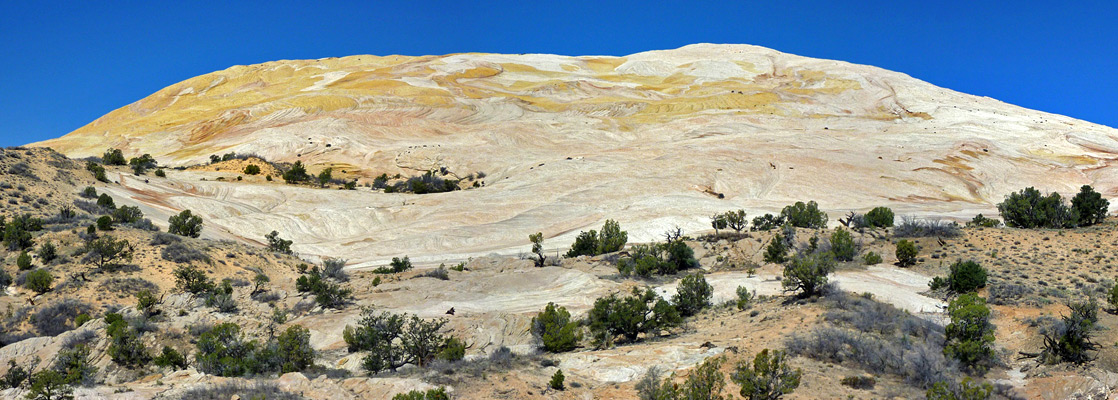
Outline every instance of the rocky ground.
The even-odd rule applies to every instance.
[[[138,224],[98,233],[126,240],[134,247],[134,258],[113,269],[98,269],[78,255],[87,226],[104,211],[79,194],[87,185],[112,196],[118,205],[139,204],[145,215],[166,232],[166,220],[177,208],[129,201],[142,194],[157,199],[160,191],[137,189],[177,187],[188,191],[190,179],[177,180],[176,173],[223,174],[227,171],[168,171],[169,177],[135,176],[122,167],[110,167],[111,183],[96,182],[82,164],[47,149],[5,149],[0,160],[0,200],[7,219],[26,213],[43,218],[44,230],[34,234],[35,244],[54,243],[61,257],[48,263],[35,256],[32,266],[49,270],[56,279],[51,291],[38,295],[14,283],[0,299],[4,346],[0,348],[0,372],[8,370],[8,360],[37,369],[50,367],[58,350],[79,340],[90,344],[97,383],[77,389],[78,398],[192,398],[201,390],[230,394],[277,390],[308,398],[385,398],[414,389],[445,387],[457,398],[632,398],[636,383],[653,365],[683,380],[696,365],[711,357],[724,357],[723,371],[763,350],[787,347],[790,339],[833,324],[832,312],[849,309],[834,295],[804,301],[783,293],[780,283],[781,266],[763,262],[762,253],[773,232],[724,233],[698,232],[687,239],[714,290],[714,307],[686,320],[685,326],[608,349],[595,349],[587,343],[570,353],[541,354],[529,331],[530,319],[550,301],[566,307],[577,318],[584,317],[597,297],[646,285],[667,296],[675,292],[679,275],[646,280],[621,277],[615,266],[617,255],[552,259],[541,269],[525,257],[493,255],[466,260],[462,271],[450,270],[446,280],[427,276],[437,265],[423,262],[411,271],[388,275],[373,273],[368,265],[351,268],[344,286],[355,291],[352,303],[340,310],[323,309],[294,289],[298,263],[320,262],[272,252],[221,229],[204,228],[202,238],[172,238]],[[862,252],[872,251],[885,256],[882,264],[845,263],[830,277],[838,292],[886,304],[893,319],[915,318],[933,324],[943,324],[944,294],[928,291],[930,277],[943,275],[954,260],[973,259],[990,269],[990,284],[979,292],[992,303],[999,363],[981,378],[999,384],[999,395],[1032,398],[1103,398],[1118,385],[1118,317],[1101,311],[1095,341],[1102,346],[1095,361],[1081,366],[1042,366],[1017,354],[1039,350],[1043,318],[1067,313],[1065,303],[1100,296],[1113,284],[1118,227],[1112,219],[1097,227],[1069,230],[1026,230],[1003,228],[963,228],[960,236],[917,238],[920,259],[914,267],[898,268],[892,250],[897,239],[891,229],[855,233]],[[263,339],[293,324],[309,328],[318,367],[300,372],[251,378],[224,378],[200,373],[193,367],[180,370],[150,366],[130,369],[115,365],[105,353],[109,343],[101,317],[110,310],[137,317],[135,293],[146,288],[159,294],[158,314],[146,319],[142,340],[148,348],[175,347],[191,359],[199,333],[215,323],[236,322],[247,336]],[[361,353],[347,353],[341,331],[357,321],[362,307],[448,319],[446,330],[469,343],[465,360],[371,376],[360,368]],[[833,363],[800,356],[790,362],[804,372],[801,386],[787,398],[921,398],[924,391],[897,374],[871,372],[851,363]],[[182,266],[196,266],[215,280],[232,279],[237,310],[222,313],[195,296],[176,290],[172,270]],[[755,291],[760,297],[743,311],[727,304],[739,285]],[[869,389],[856,389],[839,383],[844,377],[874,375],[877,384]],[[547,381],[558,368],[568,377],[566,391],[547,389]],[[805,246],[811,236],[829,237],[831,230],[798,229],[797,245]],[[19,280],[15,251],[5,251],[2,269]],[[262,294],[253,295],[251,280],[259,272],[271,277]],[[244,184],[203,174],[214,188]],[[346,191],[305,187],[297,190],[338,196]],[[75,328],[77,313],[87,313],[95,318]],[[7,389],[0,396],[20,397],[26,389]],[[287,321],[274,320],[275,309],[287,311]],[[75,209],[74,217],[58,217],[64,207]],[[738,392],[731,382],[726,391]]]

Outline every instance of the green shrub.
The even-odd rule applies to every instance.
[[[8,360],[9,367],[7,371],[0,379],[0,389],[9,388],[18,388],[26,381],[30,378],[30,373],[29,369],[19,365],[13,360]]]
[[[133,171],[136,175],[143,175],[148,169],[156,167],[157,163],[155,159],[149,154],[143,154],[141,157],[131,158],[128,163],[131,167]]]
[[[163,368],[184,369],[187,367],[187,360],[180,352],[168,346],[164,346],[161,353],[153,359],[153,363],[158,366]]]
[[[296,161],[290,168],[282,174],[282,176],[285,182],[291,184],[310,180],[310,176],[307,174],[306,170],[301,161]]]
[[[44,369],[32,374],[28,380],[30,384],[29,390],[26,398],[30,400],[56,400],[73,399],[72,393],[74,388],[67,381],[66,376],[56,371],[49,369]]]
[[[94,162],[90,161],[91,162],[87,162],[86,169],[91,172],[96,180],[103,182],[109,182],[106,175],[104,167]]]
[[[585,255],[590,256],[594,256],[599,246],[598,235],[596,230],[580,232],[576,238],[570,250],[565,255],[566,257],[571,258]]]
[[[113,230],[113,221],[111,217],[106,215],[99,217],[96,221],[96,225],[99,231],[108,231]]]
[[[392,400],[450,400],[450,396],[446,393],[445,388],[440,387],[435,389],[430,389],[425,392],[424,391],[414,390],[404,393],[397,394],[393,396]]]
[[[532,244],[532,253],[536,255],[535,266],[538,267],[543,267],[544,265],[545,257],[543,253],[543,249],[542,245],[543,241],[543,237],[542,232],[537,232],[537,233],[529,235],[529,239]]]
[[[111,359],[119,365],[129,368],[144,367],[152,359],[146,348],[141,341],[136,330],[130,327],[124,326],[112,329],[110,345],[109,344],[108,353]],[[125,324],[121,320],[115,324]]]
[[[987,271],[976,262],[972,260],[966,261],[957,261],[950,266],[950,270],[947,279],[947,284],[950,289],[957,293],[967,293],[976,291],[978,288],[985,287],[987,278]]]
[[[783,226],[785,222],[784,216],[775,216],[771,214],[766,214],[762,216],[756,217],[752,221],[751,231],[766,231]]]
[[[781,216],[793,226],[803,228],[807,228],[820,229],[825,228],[828,218],[826,214],[818,209],[817,203],[813,201],[809,201],[808,203],[798,202],[792,205],[787,206],[781,211]]]
[[[828,282],[828,275],[836,268],[836,262],[830,253],[799,255],[793,257],[784,268],[782,284],[785,291],[799,291],[801,296],[808,297],[817,295]]]
[[[1118,282],[1111,286],[1107,293],[1107,301],[1110,306],[1112,310],[1118,310]]]
[[[260,173],[261,172],[260,167],[254,164],[251,164],[245,167],[243,172],[247,175],[256,175]]]
[[[682,317],[687,317],[695,315],[703,309],[710,306],[713,293],[713,288],[705,279],[701,272],[684,276],[677,287],[677,294],[672,297],[672,302]]]
[[[267,241],[267,248],[271,251],[286,254],[292,254],[290,247],[293,241],[280,238],[278,232],[274,230],[268,234],[264,236]]]
[[[634,287],[631,296],[619,297],[616,293],[597,299],[588,316],[590,330],[595,345],[602,348],[611,346],[617,336],[622,336],[626,342],[633,342],[642,334],[655,334],[662,330],[677,326],[683,321],[678,312],[672,305],[658,296],[649,288],[643,292]]]
[[[295,372],[304,370],[314,365],[315,352],[309,343],[310,333],[307,328],[298,325],[294,325],[287,328],[283,333],[278,336],[274,345],[270,345],[265,353],[271,356],[269,364],[278,365],[278,368],[268,368],[272,370],[277,370],[281,373]]]
[[[574,350],[581,339],[578,322],[572,321],[567,308],[549,303],[543,310],[533,318],[531,324],[533,336],[540,340],[545,351],[556,353]]]
[[[155,312],[155,307],[158,303],[158,301],[154,295],[150,290],[144,289],[137,292],[135,296],[137,300],[136,310],[140,311],[146,316],[152,316]]]
[[[863,258],[863,263],[866,265],[874,265],[882,263],[883,261],[882,257],[874,252],[870,251],[865,254]]]
[[[728,221],[726,218],[725,214],[719,213],[711,216],[711,225],[714,230],[717,236],[720,229],[726,229],[728,226]]]
[[[995,338],[994,326],[989,322],[990,312],[985,300],[973,293],[967,293],[958,297],[949,304],[948,312],[951,322],[946,326],[945,335],[944,355],[957,359],[964,366],[981,373],[986,369],[994,357],[993,343]]]
[[[180,214],[174,215],[169,218],[169,223],[168,232],[177,235],[195,238],[199,237],[203,226],[203,221],[201,217],[193,215],[190,210],[183,210]]]
[[[160,168],[154,172],[155,176],[162,178],[165,178],[166,176],[164,169]]]
[[[770,263],[784,263],[787,259],[788,248],[785,242],[784,236],[778,233],[779,234],[774,235],[770,242],[766,247],[765,253],[763,257],[763,261]]]
[[[393,257],[388,267],[379,267],[373,270],[374,273],[383,274],[401,273],[411,269],[413,267],[408,256],[404,256],[403,258]]]
[[[918,251],[915,243],[911,241],[903,239],[896,244],[895,254],[898,260],[898,266],[903,267],[908,267],[913,265],[916,263]]]
[[[1039,191],[1032,187],[1028,187],[1018,192],[1007,195],[1004,201],[997,206],[999,211],[1007,226],[1012,227],[1029,229],[1036,228],[1064,228],[1073,226],[1076,218],[1064,203],[1060,195],[1054,192],[1046,196],[1041,195]]]
[[[214,288],[214,284],[204,272],[192,266],[184,266],[175,269],[173,272],[176,284],[176,288],[180,291],[196,294],[208,292]]]
[[[38,294],[42,294],[50,290],[53,283],[54,279],[50,272],[44,269],[37,269],[27,273],[25,280],[24,287]]]
[[[239,325],[232,323],[222,323],[201,334],[197,342],[197,352],[195,358],[195,365],[200,371],[213,375],[230,377],[235,376],[243,376],[253,371],[253,356],[258,348],[255,341],[246,342],[241,338]]]
[[[394,370],[408,363],[423,367],[442,353],[448,345],[460,346],[460,342],[448,340],[441,332],[447,322],[446,318],[426,321],[414,315],[383,312],[379,313],[367,307],[363,311],[357,327],[346,326],[343,332],[343,337],[350,352],[359,351],[369,351],[362,363],[365,369],[373,374],[388,370]]]
[[[765,349],[756,355],[751,366],[748,362],[740,362],[731,376],[731,380],[740,385],[740,395],[747,399],[778,399],[784,395],[792,393],[799,386],[802,375],[802,371],[798,369],[794,370],[788,365],[786,352],[778,350],[770,351]]]
[[[627,242],[627,232],[621,230],[619,224],[615,221],[611,219],[607,219],[602,228],[598,236],[598,243],[597,254],[603,254],[615,252],[621,250]]]
[[[93,319],[92,318],[88,313],[83,313],[81,314],[80,314],[74,318],[74,324],[75,328],[83,325],[87,322]]]
[[[1087,226],[1102,223],[1106,216],[1109,205],[1109,201],[1105,199],[1089,185],[1083,185],[1080,192],[1072,198],[1071,203],[1072,214],[1077,217],[1077,226]]]
[[[467,345],[464,341],[456,337],[448,337],[443,345],[441,350],[436,357],[439,359],[453,362],[454,361],[458,361],[464,358]]]
[[[940,381],[935,383],[926,392],[926,400],[986,400],[990,398],[994,392],[994,388],[991,384],[983,382],[976,382],[970,377],[965,377],[959,385],[953,385],[946,381]]]
[[[81,197],[90,199],[94,199],[98,197],[98,194],[96,190],[93,186],[86,186],[88,187],[84,188],[80,194]]]
[[[60,350],[54,363],[52,369],[62,374],[66,383],[72,385],[82,385],[89,386],[93,384],[95,376],[98,372],[98,368],[92,364],[90,359],[91,349],[85,344],[78,344],[72,347]]]
[[[21,252],[17,259],[16,263],[19,270],[26,270],[31,269],[32,265],[31,256],[26,250]]]
[[[325,187],[325,185],[331,181],[332,177],[332,168],[329,167],[322,170],[317,177],[317,180],[321,187]]]
[[[113,148],[109,148],[102,156],[102,162],[106,165],[117,165],[121,166],[126,165],[126,161],[121,150]]]
[[[852,261],[857,252],[857,247],[850,232],[840,227],[832,234],[830,239],[831,245],[831,251],[834,255],[837,261]]]
[[[729,211],[723,214],[724,218],[726,221],[726,226],[731,229],[735,230],[735,232],[740,234],[743,230],[747,228],[749,221],[747,220],[745,211],[741,209],[733,211]]]
[[[752,301],[756,296],[755,291],[749,291],[746,287],[742,286],[738,286],[736,289],[737,300],[736,300],[735,304],[738,310],[743,310],[747,309]]]
[[[1093,352],[1097,352],[1100,347],[1090,339],[1096,327],[1097,318],[1094,301],[1079,304],[1069,304],[1070,313],[1064,316],[1061,321],[1042,331],[1044,349],[1039,355],[1042,362],[1049,364],[1067,362],[1081,364],[1094,360]]]
[[[107,209],[116,209],[115,203],[112,197],[107,194],[103,193],[99,196],[96,204],[101,207]]]
[[[551,378],[548,385],[552,389],[561,391],[565,389],[564,382],[565,378],[561,370],[557,370],[555,374]]]
[[[112,212],[112,219],[114,223],[121,224],[128,224],[140,221],[144,216],[142,212],[138,207],[132,206],[121,206]]]
[[[130,261],[134,251],[130,243],[125,239],[117,240],[112,236],[106,235],[104,236],[87,242],[84,247],[85,254],[82,259],[82,262],[96,265],[100,269],[113,266],[117,260],[125,260]]]
[[[997,219],[986,218],[983,214],[977,214],[971,221],[967,222],[966,226],[980,227],[995,228],[1001,225],[1001,221]]]
[[[889,207],[876,207],[864,215],[864,222],[867,227],[880,228],[885,228],[892,227],[894,223],[894,213]]]
[[[42,230],[42,223],[41,219],[33,218],[28,214],[15,217],[10,221],[5,223],[3,217],[0,215],[0,228],[3,228],[3,240],[9,250],[11,251],[27,249],[33,247],[34,243],[31,232]]]
[[[38,253],[40,260],[45,265],[49,263],[57,258],[57,247],[48,241],[40,246]]]
[[[313,294],[316,302],[321,306],[325,308],[340,309],[344,307],[352,297],[352,290],[347,288],[343,288],[340,284],[331,282],[321,273],[316,265],[296,280],[296,289],[302,293],[309,293]]]

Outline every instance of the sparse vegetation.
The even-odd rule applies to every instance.
[[[896,245],[895,255],[898,261],[897,265],[901,267],[908,267],[916,264],[918,251],[915,243],[911,241],[902,239]]]
[[[279,233],[273,230],[268,234],[264,236],[267,241],[267,248],[271,251],[286,254],[292,254],[290,247],[293,242],[290,240],[285,240],[279,237]]]
[[[1071,212],[1074,220],[1077,226],[1088,226],[1102,223],[1106,216],[1109,205],[1109,201],[1105,199],[1089,185],[1083,185],[1079,193],[1071,199]]]
[[[755,217],[752,221],[751,231],[766,231],[781,227],[785,224],[785,220],[783,216],[775,216],[771,214],[764,214],[766,215]]]
[[[201,217],[193,215],[190,210],[185,210],[180,213],[169,218],[169,223],[168,232],[177,235],[196,238],[200,235],[203,225],[203,221]]]
[[[784,236],[778,233],[779,234],[774,235],[767,246],[763,258],[764,261],[770,263],[784,263],[787,259],[788,246]]]
[[[811,297],[819,294],[828,281],[828,275],[834,271],[836,264],[833,256],[829,253],[814,253],[816,254],[798,255],[790,259],[784,269],[782,284],[785,291],[793,292],[798,291],[802,297]]]
[[[966,367],[974,371],[982,372],[986,370],[994,357],[994,351],[992,346],[994,341],[994,326],[989,322],[990,312],[985,300],[973,293],[967,293],[958,297],[949,304],[948,313],[951,322],[945,328],[946,340],[944,351],[946,355],[957,360]]]
[[[929,285],[933,290],[937,290],[941,288],[946,288],[956,293],[969,293],[986,286],[987,276],[987,270],[973,260],[961,261],[954,262],[950,267],[948,276],[946,278],[940,277],[935,277]]]
[[[889,207],[875,207],[864,215],[864,227],[875,228],[886,228],[894,226],[894,213]]]
[[[731,378],[736,383],[740,385],[740,395],[747,399],[779,399],[784,395],[792,393],[800,384],[802,371],[798,369],[793,370],[787,363],[787,357],[784,351],[764,349],[756,355],[751,366],[747,361],[738,364]]]
[[[40,268],[27,273],[24,285],[25,288],[39,294],[45,293],[51,290],[53,284],[54,278],[49,271]]]
[[[561,370],[557,370],[555,374],[553,374],[549,382],[548,386],[552,389],[561,391],[565,389],[564,382],[565,378]]]
[[[828,219],[827,215],[818,209],[818,204],[814,201],[809,201],[808,203],[798,202],[792,205],[786,206],[781,213],[781,217],[793,226],[801,228],[821,229],[826,227]]]
[[[978,227],[995,228],[1001,225],[1001,221],[997,219],[987,218],[982,214],[978,214],[970,221],[966,225],[969,227]]]
[[[571,320],[570,314],[565,307],[558,306],[550,302],[545,308],[532,319],[531,327],[533,336],[540,341],[544,350],[555,353],[570,351],[576,348],[581,338],[578,323]]]
[[[641,334],[651,335],[657,334],[662,330],[678,326],[682,321],[678,311],[673,306],[649,289],[641,290],[635,287],[629,296],[621,297],[616,293],[597,299],[588,315],[589,327],[594,344],[601,348],[610,347],[619,335],[626,342],[636,341]]]
[[[837,261],[852,261],[857,253],[857,246],[850,232],[840,227],[835,230],[830,237],[831,251]]]
[[[102,156],[102,162],[106,165],[113,165],[122,166],[126,165],[126,160],[121,150],[113,148],[109,148]]]
[[[896,226],[893,233],[895,237],[902,238],[929,237],[948,238],[957,237],[963,233],[957,223],[938,220],[920,220],[910,217],[904,217],[899,225]]]
[[[1065,228],[1074,226],[1077,216],[1072,216],[1072,209],[1068,208],[1059,194],[1054,192],[1045,196],[1033,187],[1028,187],[1018,192],[1007,195],[1004,201],[998,204],[998,209],[1007,226],[1011,227],[1028,229],[1037,228]]]
[[[173,273],[176,283],[176,288],[180,291],[196,294],[205,293],[210,291],[215,287],[213,281],[202,271],[192,266],[183,266],[175,269]]]
[[[404,256],[403,258],[393,257],[389,266],[385,266],[379,267],[373,270],[374,273],[383,274],[387,274],[400,273],[412,269],[412,265],[408,256]]]
[[[572,258],[585,255],[592,256],[614,252],[619,250],[624,246],[627,241],[627,232],[621,231],[618,222],[611,220],[607,220],[603,226],[601,234],[594,230],[580,232],[570,250],[566,253],[566,257]]]
[[[698,313],[703,309],[709,307],[711,304],[710,300],[713,295],[713,287],[709,284],[701,273],[685,275],[681,280],[677,287],[677,294],[672,297],[672,301],[679,313],[681,317],[689,317]]]
[[[131,158],[128,163],[136,175],[141,175],[145,174],[147,170],[156,167],[157,163],[153,157],[149,154],[144,154],[140,157]]]
[[[410,364],[423,367],[433,360],[448,345],[448,338],[441,333],[447,319],[424,320],[414,315],[382,312],[378,313],[367,307],[362,313],[361,318],[356,327],[347,326],[343,332],[343,337],[350,352],[361,351],[369,351],[362,363],[365,369],[373,374],[388,370],[394,371],[403,365]]]
[[[352,292],[349,288],[344,288],[338,283],[332,282],[330,277],[324,275],[317,266],[312,267],[308,270],[305,265],[301,265],[301,270],[303,273],[296,281],[296,289],[301,293],[308,293],[313,294],[316,302],[322,307],[327,308],[339,309],[344,307],[352,297]],[[340,265],[345,265],[343,261]]]
[[[82,262],[96,265],[99,270],[111,269],[117,261],[131,261],[133,254],[133,248],[127,240],[122,239],[118,240],[108,234],[85,243],[84,249],[85,253]]]
[[[543,241],[543,236],[541,232],[537,232],[537,233],[529,235],[529,239],[532,244],[532,253],[536,255],[535,266],[538,267],[543,267],[544,265],[545,257],[543,253],[543,249],[542,245]]]

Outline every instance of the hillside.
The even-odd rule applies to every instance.
[[[943,89],[904,75],[868,66],[801,57],[754,46],[698,44],[672,50],[645,52],[622,57],[478,54],[435,56],[357,56],[316,60],[277,61],[214,72],[181,82],[111,113],[63,137],[41,143],[72,157],[98,156],[108,147],[122,148],[127,156],[149,153],[166,166],[204,164],[212,154],[253,154],[279,163],[304,162],[313,174],[328,166],[363,187],[380,174],[410,176],[441,170],[454,179],[485,173],[478,189],[431,195],[325,192],[246,182],[215,182],[193,171],[143,185],[122,176],[119,194],[145,206],[193,210],[245,241],[257,241],[274,229],[293,239],[299,253],[346,256],[359,264],[380,263],[403,252],[447,259],[525,250],[527,234],[541,230],[553,245],[567,246],[577,232],[612,218],[628,226],[635,240],[651,240],[673,225],[688,231],[708,228],[708,215],[741,207],[753,215],[776,211],[789,202],[812,199],[834,214],[886,204],[904,215],[968,218],[979,212],[990,214],[1004,195],[1027,185],[1068,194],[1088,183],[1110,198],[1118,194],[1118,175],[1111,164],[1118,151],[1118,130]]]

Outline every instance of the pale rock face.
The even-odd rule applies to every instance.
[[[437,56],[368,56],[275,62],[231,68],[183,81],[109,114],[61,138],[35,144],[52,147],[71,157],[98,155],[112,145],[131,155],[150,153],[166,166],[204,163],[210,154],[255,153],[274,161],[308,163],[313,172],[328,165],[368,181],[380,173],[414,175],[443,166],[458,177],[484,170],[484,188],[449,193],[422,195],[317,190],[274,184],[200,181],[206,174],[185,171],[146,183],[125,177],[113,194],[165,215],[188,207],[205,218],[209,236],[259,242],[272,229],[295,242],[294,250],[309,256],[342,256],[359,266],[380,263],[404,253],[421,262],[527,250],[527,234],[543,231],[549,251],[567,246],[580,230],[598,228],[606,218],[617,219],[633,241],[650,241],[675,225],[686,230],[709,229],[709,214],[743,207],[752,217],[799,200],[815,200],[836,219],[843,212],[886,205],[903,215],[967,218],[979,212],[989,214],[1006,193],[1030,186],[1071,195],[1085,183],[1111,198],[1118,196],[1118,174],[1112,165],[1118,151],[1118,130],[940,88],[905,75],[868,66],[796,56],[754,46],[699,44],[672,50],[644,52],[624,57],[476,54]]]

